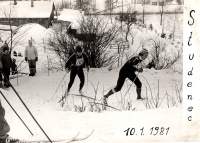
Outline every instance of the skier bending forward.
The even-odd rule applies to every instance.
[[[143,70],[142,68],[138,68],[136,67],[139,63],[147,58],[148,54],[148,50],[144,49],[141,51],[140,51],[139,55],[132,58],[126,62],[124,66],[120,69],[119,75],[116,87],[112,89],[105,95],[104,95],[103,99],[103,103],[106,104],[107,104],[107,101],[108,97],[116,92],[120,91],[124,83],[126,78],[128,78],[136,85],[137,99],[142,99],[141,96],[141,90],[142,84],[137,76],[136,77],[135,71],[139,72],[143,72]]]
[[[84,66],[87,67],[87,71],[89,71],[88,59],[86,55],[82,53],[82,48],[79,46],[77,46],[75,52],[69,59],[66,63],[65,68],[66,68],[66,72],[69,72],[71,69],[70,77],[70,81],[69,81],[67,90],[66,95],[68,95],[70,91],[70,89],[72,86],[74,82],[76,76],[77,74],[80,80],[79,92],[82,96],[84,93],[83,94],[82,89],[84,85],[85,79],[83,70]]]

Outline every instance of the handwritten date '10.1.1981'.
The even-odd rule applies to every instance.
[[[157,135],[167,135],[169,131],[170,127],[166,128],[162,127],[153,127],[149,129],[146,130],[144,127],[140,129],[133,128],[129,128],[124,131],[126,134],[126,136],[133,135],[137,135],[144,136],[145,134],[154,135],[154,136]]]

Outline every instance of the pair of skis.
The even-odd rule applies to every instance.
[[[80,132],[72,138],[70,139],[64,139],[56,140],[52,140],[53,143],[71,143],[72,142],[85,140],[91,136],[93,134],[94,130],[92,130],[92,132],[84,137],[80,138],[78,137],[80,133]],[[48,143],[51,141],[43,140],[39,140],[37,141],[20,141],[16,143]]]

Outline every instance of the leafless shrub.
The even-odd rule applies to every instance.
[[[149,57],[151,61],[154,61],[156,70],[167,69],[169,68],[177,62],[182,58],[182,52],[181,50],[173,49],[174,48],[169,46],[170,44],[161,40],[160,38],[156,37],[147,40],[146,42],[151,42],[151,46],[150,55]]]

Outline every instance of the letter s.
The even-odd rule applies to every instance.
[[[194,24],[194,19],[192,16],[192,12],[195,12],[195,10],[191,10],[190,12],[190,16],[193,20],[193,23],[191,25],[189,21],[188,22],[188,23],[190,26]]]

